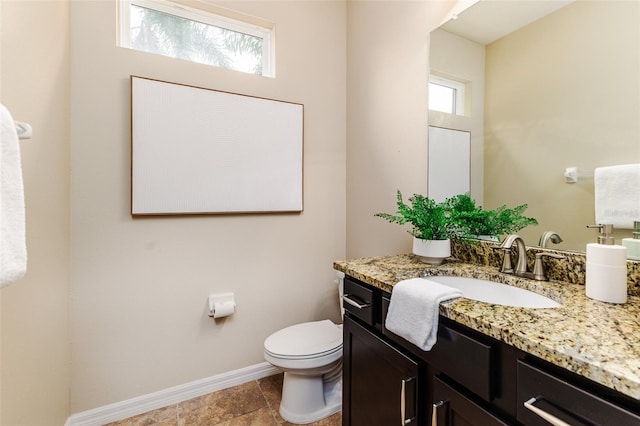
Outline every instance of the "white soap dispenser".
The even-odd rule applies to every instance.
[[[600,233],[597,243],[591,243],[586,245],[586,295],[590,298],[606,302],[621,304],[627,302],[627,278],[626,255],[626,247],[619,245],[615,245],[615,240],[611,235],[613,231],[613,224],[600,224],[598,225],[588,225],[589,228],[600,228]]]
[[[634,232],[632,233],[633,237],[631,238],[622,238],[622,245],[627,248],[627,258],[634,260],[640,260],[640,221],[634,221]]]

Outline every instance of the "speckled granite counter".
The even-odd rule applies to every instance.
[[[515,285],[547,296],[561,303],[563,307],[550,309],[538,309],[518,308],[484,303],[462,298],[451,300],[440,305],[440,314],[455,321],[592,380],[636,399],[640,400],[640,297],[630,296],[627,304],[617,305],[596,301],[586,297],[583,285],[555,281],[539,282],[499,273],[497,268],[453,261],[437,266],[430,266],[420,261],[418,257],[408,254],[334,262],[334,268],[351,276],[388,292],[392,292],[394,285],[401,280],[426,275],[447,275],[475,277]]]

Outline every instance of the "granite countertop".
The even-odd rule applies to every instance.
[[[440,305],[440,314],[457,322],[594,381],[640,401],[640,296],[629,296],[627,304],[618,305],[597,301],[586,297],[583,285],[554,281],[542,282],[516,277],[498,272],[497,268],[453,261],[449,261],[438,266],[431,266],[424,263],[416,256],[409,254],[397,255],[334,262],[335,269],[390,293],[397,282],[422,275],[446,275],[476,277],[518,286],[549,297],[562,304],[560,308],[544,309],[520,308],[492,304],[461,298],[445,302]]]

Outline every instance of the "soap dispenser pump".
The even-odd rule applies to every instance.
[[[596,243],[587,244],[586,251],[586,295],[590,298],[606,302],[619,304],[627,302],[627,278],[626,255],[626,247],[615,244],[615,240],[611,235],[613,231],[613,224],[600,224],[598,225],[588,225],[587,228],[600,228],[600,234]]]

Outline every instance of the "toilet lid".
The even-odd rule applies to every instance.
[[[335,324],[329,320],[321,320],[323,321],[310,322],[298,324],[285,328],[269,336],[264,342],[264,346],[267,351],[273,354],[288,357],[304,357],[332,351],[342,346],[342,330]]]

